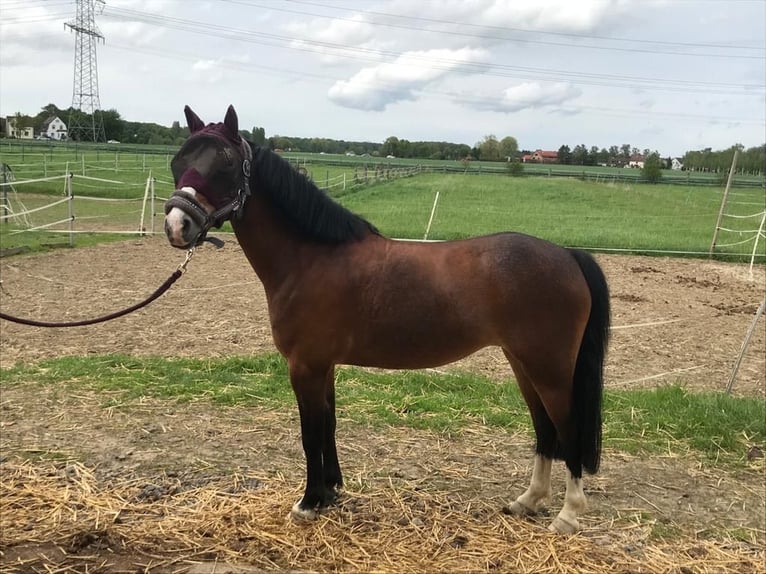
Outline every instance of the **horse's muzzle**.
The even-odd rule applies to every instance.
[[[164,226],[166,235],[171,245],[180,249],[188,249],[199,234],[199,229],[194,229],[196,226],[190,217],[177,208],[174,210],[181,213],[175,213],[171,223],[170,213],[166,216]]]

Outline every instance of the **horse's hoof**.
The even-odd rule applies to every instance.
[[[303,508],[300,506],[303,499],[299,499],[293,506],[290,513],[289,518],[299,521],[306,522],[313,521],[317,519],[320,513],[316,510],[311,508]]]
[[[533,515],[537,514],[537,511],[528,507],[517,500],[512,502],[510,506],[504,508],[505,511],[507,508],[507,513],[516,516],[522,516]]]
[[[574,521],[565,520],[558,515],[553,521],[549,527],[550,532],[567,535],[574,534],[580,530],[578,521],[575,518]]]

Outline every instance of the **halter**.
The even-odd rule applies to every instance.
[[[200,233],[192,243],[193,247],[205,241],[209,241],[220,247],[224,243],[218,239],[205,237],[207,233],[212,227],[219,228],[226,220],[241,218],[246,200],[251,196],[250,182],[251,168],[253,156],[252,147],[242,138],[241,143],[244,158],[242,164],[243,178],[234,198],[211,214],[209,214],[197,199],[181,189],[176,189],[166,202],[164,211],[167,216],[173,207],[179,208],[195,222],[200,229]]]

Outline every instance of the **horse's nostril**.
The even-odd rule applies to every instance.
[[[188,217],[184,217],[183,220],[182,224],[182,228],[183,232],[184,232],[188,231],[189,227],[190,227],[191,223],[190,219]]]

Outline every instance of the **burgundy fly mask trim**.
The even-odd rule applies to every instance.
[[[213,138],[224,144],[217,153],[225,158],[227,165],[234,164],[232,150],[241,151],[241,175],[238,185],[230,190],[214,189],[210,181],[194,167],[189,167],[177,178],[175,190],[165,205],[165,215],[177,207],[189,216],[201,229],[195,244],[202,242],[210,228],[218,228],[227,220],[241,215],[245,203],[251,192],[250,187],[251,166],[253,154],[250,144],[239,135],[237,117],[233,107],[229,106],[223,123],[212,123],[205,126],[198,116],[187,105],[184,110],[191,135],[173,160],[179,159],[198,138]],[[200,195],[216,210],[210,215],[200,201],[183,188],[191,188]]]

